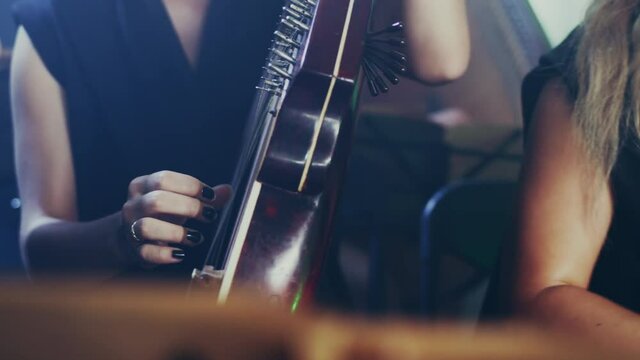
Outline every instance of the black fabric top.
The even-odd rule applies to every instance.
[[[47,68],[64,89],[68,114],[68,125],[75,171],[79,220],[86,221],[96,219],[119,211],[126,199],[128,184],[135,177],[163,170],[172,170],[194,176],[211,185],[230,182],[239,151],[241,136],[282,4],[282,0],[212,0],[205,22],[201,49],[196,70],[191,67],[181,46],[162,0],[22,0],[14,6],[15,21],[24,27]],[[209,244],[203,244],[195,251],[189,251],[182,265],[163,267],[169,273],[189,273],[194,266],[200,266]]]
[[[590,285],[592,291],[634,311],[640,311],[640,235],[638,229],[638,219],[640,219],[640,187],[637,183],[640,179],[640,148],[638,140],[632,132],[625,132],[622,137],[621,150],[610,179],[614,200],[614,213],[612,223],[605,243],[595,267]],[[541,58],[540,63],[524,80],[522,95],[525,129],[529,126],[535,106],[541,91],[547,81],[558,77],[562,78],[574,100],[578,92],[574,62],[578,42],[580,35],[580,29],[573,32],[560,46]]]

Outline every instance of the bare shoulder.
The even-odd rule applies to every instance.
[[[563,80],[559,77],[556,77],[549,80],[542,89],[537,102],[533,115],[534,124],[542,122],[547,123],[551,121],[550,119],[564,118],[567,121],[561,121],[564,123],[570,123],[573,112],[573,102],[570,96],[569,91]]]
[[[527,155],[536,154],[542,157],[550,156],[558,158],[552,154],[566,155],[565,160],[572,158],[576,160],[582,157],[581,134],[573,118],[574,105],[567,87],[560,78],[553,78],[548,81],[542,89],[532,115],[527,134],[527,146],[526,151]]]
[[[50,116],[39,116],[46,115],[51,109],[62,110],[62,88],[47,69],[42,59],[35,48],[25,28],[19,27],[17,34],[11,67],[11,90],[12,106],[15,122],[24,119],[35,120],[39,118],[50,118]]]

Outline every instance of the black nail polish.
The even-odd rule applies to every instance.
[[[186,238],[195,245],[198,245],[204,241],[204,236],[199,231],[195,230],[188,230],[187,233]]]
[[[202,213],[203,217],[212,222],[216,220],[218,215],[218,212],[214,209],[210,207],[206,206],[205,206]]]
[[[211,188],[207,186],[203,186],[201,193],[201,197],[206,200],[211,201],[213,201],[215,198],[215,191]]]
[[[175,259],[181,260],[184,259],[186,254],[185,253],[183,250],[179,250],[177,249],[172,251],[172,257]]]

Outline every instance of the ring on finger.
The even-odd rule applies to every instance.
[[[136,224],[137,224],[139,220],[137,220],[133,222],[130,227],[130,233],[132,237],[136,242],[141,243],[144,241],[143,239],[136,234]]]

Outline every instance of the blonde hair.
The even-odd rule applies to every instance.
[[[586,14],[575,60],[576,77],[578,90],[574,111],[574,118],[583,135],[585,150],[595,165],[595,169],[607,180],[610,176],[620,151],[621,135],[629,131],[637,137],[640,132],[640,25],[638,19],[638,11],[640,0],[594,0]]]

